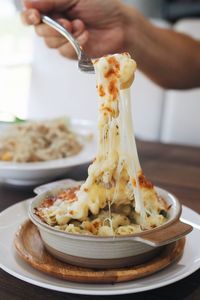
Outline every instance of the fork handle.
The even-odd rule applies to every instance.
[[[79,60],[81,58],[82,50],[80,46],[77,41],[69,31],[68,31],[61,25],[57,22],[51,18],[45,15],[42,15],[41,18],[42,22],[48,25],[53,28],[64,36],[70,43],[73,47],[77,54]]]

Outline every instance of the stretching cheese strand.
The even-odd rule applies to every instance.
[[[129,87],[133,80],[136,68],[136,64],[127,53],[123,54],[118,54],[101,58],[94,63],[97,79],[97,85],[99,96],[99,120],[98,124],[99,130],[98,153],[96,159],[89,168],[89,174],[87,179],[77,194],[79,202],[73,205],[81,205],[77,210],[80,215],[81,207],[88,207],[82,211],[82,217],[90,211],[94,214],[98,214],[99,210],[104,207],[109,203],[124,204],[136,201],[132,204],[135,205],[135,211],[141,215],[144,224],[145,214],[144,206],[139,184],[138,176],[142,173],[139,161],[135,142],[131,116],[130,94]],[[123,86],[129,89],[121,90]]]

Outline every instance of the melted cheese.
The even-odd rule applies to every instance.
[[[66,224],[72,219],[76,219],[82,221],[86,220],[89,214],[98,215],[101,209],[106,208],[109,214],[107,219],[110,223],[109,232],[113,232],[112,211],[112,204],[115,208],[121,205],[132,205],[134,211],[133,216],[137,224],[142,225],[143,228],[147,228],[149,222],[154,220],[159,213],[161,205],[152,184],[146,180],[142,172],[138,156],[134,134],[131,112],[130,87],[134,78],[136,67],[135,61],[130,58],[129,53],[120,54],[110,55],[99,59],[94,62],[97,80],[98,100],[99,111],[98,120],[98,150],[96,158],[90,166],[88,170],[88,177],[85,182],[76,193],[77,200],[72,202],[65,201],[65,206],[63,210],[56,209],[56,218],[59,224]],[[156,224],[164,221],[156,218]],[[50,212],[53,222],[54,222],[54,215]]]
[[[82,203],[87,206],[90,211],[94,214],[98,214],[99,210],[109,204],[117,204],[134,202],[135,210],[142,218],[142,224],[145,220],[145,213],[143,201],[139,183],[138,176],[142,173],[138,157],[134,135],[131,113],[130,93],[129,89],[134,77],[134,73],[136,69],[136,64],[127,53],[123,54],[117,54],[101,58],[94,63],[97,79],[97,86],[99,97],[99,115],[98,126],[99,130],[98,145],[98,152],[95,160],[88,170],[88,178],[77,194],[79,205]]]

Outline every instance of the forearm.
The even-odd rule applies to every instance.
[[[131,11],[129,7],[127,22],[128,26],[127,35],[127,48],[138,64],[139,69],[143,72],[155,82],[165,88],[178,89],[186,89],[200,86],[200,43],[186,35],[174,32],[173,30],[157,28],[153,25],[136,11],[135,10]]]

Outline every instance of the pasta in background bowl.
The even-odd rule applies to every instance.
[[[41,121],[28,121],[10,126],[0,136],[0,161],[9,162],[25,163],[47,161],[58,159],[66,158],[80,153],[83,147],[80,135],[76,134],[70,127],[69,119],[65,117]]]
[[[34,162],[25,162],[27,163],[20,162],[4,161],[0,161],[0,181],[3,182],[15,185],[26,186],[37,185],[46,182],[50,181],[55,178],[65,175],[66,176],[67,172],[73,167],[88,163],[94,158],[96,150],[96,127],[94,123],[88,120],[70,119],[69,128],[73,130],[77,135],[82,136],[82,150],[78,154],[63,158],[46,161]]]

